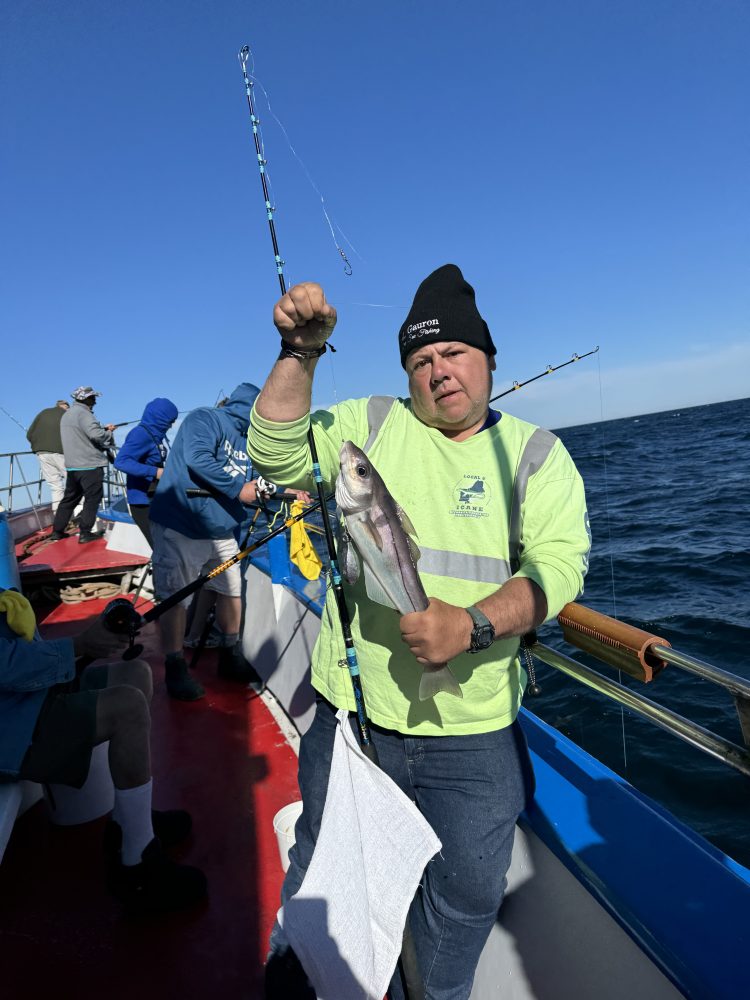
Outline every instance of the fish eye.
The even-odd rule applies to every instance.
[[[359,476],[364,478],[367,474],[367,467],[363,464],[358,464],[356,467],[356,471]]]

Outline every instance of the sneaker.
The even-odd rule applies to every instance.
[[[201,684],[189,674],[188,666],[183,657],[172,660],[166,661],[165,668],[166,673],[165,677],[168,694],[174,699],[184,701],[194,701],[204,697],[205,691]]]
[[[163,849],[166,850],[177,845],[187,838],[192,828],[192,820],[190,814],[184,810],[168,810],[164,811],[152,810],[151,816],[154,834],[158,839]],[[103,848],[108,859],[119,860],[119,855],[122,845],[122,827],[116,822],[110,819],[105,826]]]
[[[255,668],[244,658],[239,642],[234,647],[222,647],[219,652],[218,671],[219,677],[228,680],[251,684],[254,687],[261,688],[263,683]]]
[[[174,862],[165,855],[158,839],[154,838],[143,851],[140,863],[134,866],[114,865],[109,876],[109,889],[131,913],[161,912],[186,908],[204,899],[208,893],[205,875],[199,869]]]
[[[97,531],[85,532],[81,531],[79,535],[79,544],[83,544],[95,541],[103,537],[105,533],[104,531]]]
[[[48,540],[52,540],[55,541],[64,539],[69,536],[65,532],[53,531],[48,537]]]

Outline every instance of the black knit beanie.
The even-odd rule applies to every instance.
[[[399,346],[402,365],[405,369],[406,356],[413,350],[431,343],[453,341],[465,343],[477,348],[492,356],[497,353],[488,328],[477,309],[474,290],[464,279],[460,270],[455,264],[446,264],[436,270],[423,280],[417,290],[410,310],[399,332]]]

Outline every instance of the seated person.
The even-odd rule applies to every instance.
[[[147,662],[116,660],[82,669],[83,661],[111,657],[122,651],[126,639],[105,630],[101,618],[74,639],[40,640],[30,603],[16,591],[0,589],[0,781],[24,779],[42,783],[58,783],[81,788],[87,779],[93,746],[109,740],[109,765],[115,789],[114,811],[105,832],[109,890],[132,912],[173,910],[189,906],[206,896],[206,880],[201,870],[174,862],[163,852],[187,835],[192,823],[186,811],[151,812],[150,725],[151,672]]]

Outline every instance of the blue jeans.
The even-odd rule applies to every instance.
[[[430,861],[410,910],[409,919],[427,1000],[468,1000],[478,959],[497,917],[505,889],[517,817],[533,793],[533,773],[525,739],[518,722],[509,727],[484,734],[464,736],[411,737],[372,725],[372,736],[381,767],[420,810],[443,843],[442,851]],[[335,707],[319,698],[313,723],[301,740],[298,775],[304,810],[295,827],[296,841],[290,852],[290,865],[282,889],[282,903],[298,892],[311,858],[321,824],[336,726]],[[389,989],[390,1000],[403,1000],[404,994],[397,971]],[[277,925],[271,936],[271,952],[280,952],[287,946]]]

